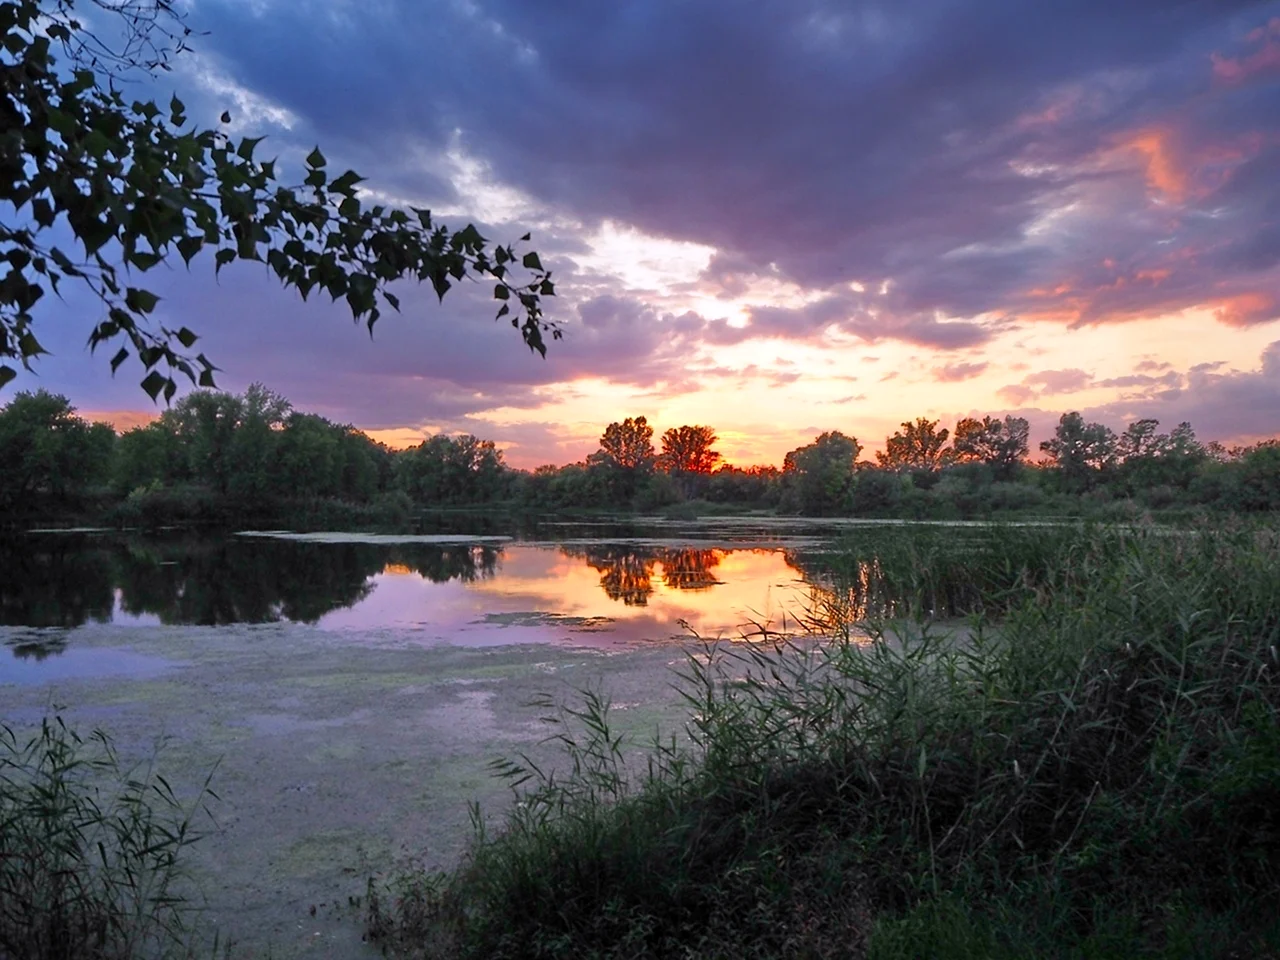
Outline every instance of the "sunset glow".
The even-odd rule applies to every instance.
[[[229,391],[262,381],[303,409],[361,428],[390,447],[410,446],[435,433],[471,433],[495,441],[514,467],[573,462],[590,455],[607,423],[643,414],[658,432],[683,424],[713,425],[727,463],[773,463],[826,429],[857,436],[869,457],[904,419],[1016,414],[1031,421],[1033,447],[1068,409],[1121,430],[1130,419],[1191,420],[1203,440],[1251,441],[1280,431],[1280,3],[1105,6],[1080,0],[1057,5],[909,4],[864,22],[827,3],[763,2],[749,19],[730,4],[708,3],[692,18],[677,4],[566,10],[558,16],[503,0],[420,8],[401,3],[319,18],[308,5],[194,0],[195,55],[155,95],[181,94],[198,124],[230,109],[235,130],[260,134],[285,166],[322,142],[332,169],[359,169],[370,198],[428,207],[457,226],[474,219],[487,238],[507,243],[526,233],[557,281],[547,314],[564,330],[543,361],[493,316],[488,286],[464,283],[439,304],[427,289],[403,288],[404,313],[382,319],[371,338],[344,319],[341,304],[303,303],[255,268],[173,270],[157,282],[157,323],[196,329]],[[48,307],[50,356],[10,388],[61,391],[88,416],[127,430],[155,415],[128,366],[115,377],[82,344],[97,305],[74,296]],[[339,31],[348,71],[320,66]]]

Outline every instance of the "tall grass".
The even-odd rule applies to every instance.
[[[407,876],[374,906],[372,931],[400,952],[463,957],[567,956],[1178,957],[1265,956],[1280,949],[1280,539],[1266,530],[1198,531],[1173,537],[1152,531],[1078,530],[1055,541],[1053,552],[1012,542],[976,561],[971,543],[904,560],[881,557],[881,568],[916,576],[921,610],[960,554],[985,593],[966,630],[871,622],[869,640],[840,620],[828,641],[710,646],[689,660],[683,688],[692,710],[687,737],[650,744],[648,764],[627,764],[628,747],[610,726],[606,701],[595,695],[559,715],[564,761],[555,772],[521,757],[498,765],[518,799],[501,832],[478,835],[467,862],[452,874]]]
[[[198,839],[197,819],[205,815],[205,799],[212,797],[207,780],[197,796],[184,804],[153,766],[125,767],[106,735],[98,732],[83,740],[59,718],[45,719],[36,733],[21,739],[10,726],[0,725],[0,958],[7,960],[114,960],[118,958],[191,956],[187,904],[181,892],[181,851]]]

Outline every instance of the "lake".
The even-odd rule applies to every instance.
[[[261,532],[210,535],[176,532],[154,535],[85,530],[35,532],[0,540],[0,625],[13,660],[0,661],[0,681],[37,680],[68,668],[53,661],[74,650],[77,630],[87,625],[146,627],[295,623],[347,634],[354,643],[371,634],[395,634],[407,642],[485,646],[534,643],[567,643],[610,647],[699,636],[731,638],[767,629],[787,632],[824,583],[822,560],[841,525],[764,519],[704,523],[543,522],[470,535],[460,525],[411,536]]]
[[[162,741],[159,763],[180,795],[188,796],[215,770],[217,828],[192,851],[208,927],[244,948],[234,956],[375,958],[346,906],[364,892],[364,879],[406,856],[440,868],[455,863],[471,834],[468,803],[479,800],[494,827],[512,796],[487,767],[496,756],[528,755],[545,765],[561,763],[540,698],[573,704],[582,689],[600,690],[613,703],[613,728],[638,747],[658,732],[680,732],[689,714],[677,676],[700,651],[690,633],[733,639],[758,629],[785,630],[836,582],[829,574],[836,539],[912,536],[899,525],[747,518],[703,523],[504,523],[456,519],[413,537],[349,535],[49,532],[0,539],[0,658],[0,721],[22,731],[56,710],[77,730],[106,729],[124,756],[145,763]]]

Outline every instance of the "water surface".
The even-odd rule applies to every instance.
[[[453,533],[409,537],[339,534],[252,533],[212,536],[177,534],[157,537],[94,531],[40,532],[0,540],[0,635],[14,657],[34,669],[74,649],[76,630],[90,624],[139,628],[297,623],[351,636],[396,633],[409,642],[441,642],[475,646],[538,642],[564,642],[602,646],[666,641],[678,636],[735,637],[761,629],[786,630],[809,605],[810,588],[821,578],[815,559],[825,541],[823,531],[753,525],[659,525],[647,527],[555,524],[505,535]],[[12,660],[0,659],[0,682],[13,678]]]

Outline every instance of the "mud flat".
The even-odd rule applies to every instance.
[[[189,852],[208,934],[233,943],[232,957],[374,957],[380,954],[362,941],[359,917],[350,900],[364,895],[368,877],[407,857],[435,867],[456,863],[470,835],[468,803],[476,799],[495,822],[512,799],[486,767],[493,758],[522,751],[551,760],[555,751],[541,742],[549,731],[529,702],[542,693],[565,699],[584,686],[602,690],[614,700],[616,725],[645,741],[656,729],[679,730],[684,716],[672,669],[685,662],[682,646],[668,642],[596,650],[568,636],[556,642],[465,647],[423,641],[412,630],[326,631],[292,623],[261,626],[157,627],[85,626],[64,635],[0,629],[0,720],[21,729],[55,708],[82,733],[101,726],[127,757],[146,758],[160,741],[159,766],[181,795],[192,796],[212,769],[216,827]],[[31,652],[44,643],[49,656],[41,662]],[[23,643],[24,659],[11,655]]]

